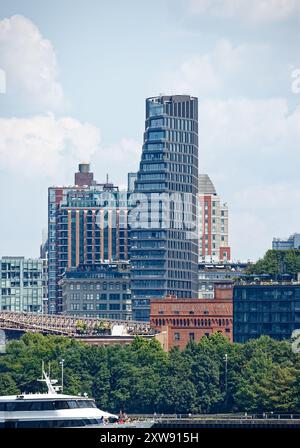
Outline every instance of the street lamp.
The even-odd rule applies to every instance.
[[[63,394],[64,380],[64,361],[66,360],[62,359],[60,363],[61,367],[61,390]]]
[[[225,398],[226,400],[227,392],[228,375],[228,356],[227,352],[224,356],[225,368]]]

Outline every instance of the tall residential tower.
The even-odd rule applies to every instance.
[[[192,298],[198,295],[197,271],[198,263],[197,212],[198,176],[198,98],[185,95],[151,97],[146,100],[146,113],[144,141],[140,165],[135,182],[134,190],[141,212],[134,215],[137,221],[131,228],[132,294],[133,304],[133,319],[149,320],[150,298],[155,297],[159,298],[172,295],[182,298]]]
[[[199,232],[200,236],[199,253],[199,262],[228,262],[231,258],[231,250],[228,244],[228,207],[226,203],[222,204],[220,199],[210,178],[207,174],[199,174]]]
[[[75,174],[75,185],[68,187],[50,187],[48,194],[48,279],[49,313],[62,313],[62,296],[61,279],[67,269],[75,268],[82,264],[90,265],[104,263],[113,263],[121,261],[127,261],[129,257],[128,248],[127,215],[127,192],[119,191],[119,188],[110,183],[99,184],[95,181],[87,163],[79,164],[79,172]]]

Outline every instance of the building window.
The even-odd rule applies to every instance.
[[[192,341],[196,340],[195,339],[195,333],[189,333],[189,339]]]
[[[179,341],[180,339],[180,333],[176,332],[175,334],[174,332],[174,339],[175,341]]]

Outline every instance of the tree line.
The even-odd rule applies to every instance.
[[[18,394],[24,392],[40,392],[42,385],[35,380],[41,376],[41,362],[51,363],[51,378],[60,379],[59,361],[64,358],[64,394],[87,394],[94,397],[99,407],[112,412],[123,410],[129,413],[203,413],[234,412],[300,412],[300,354],[293,353],[290,341],[276,341],[264,336],[259,339],[242,344],[230,343],[221,333],[202,338],[199,343],[190,342],[182,352],[176,347],[166,354],[155,339],[147,340],[137,337],[132,344],[124,346],[90,346],[78,341],[58,336],[48,336],[27,333],[19,340],[11,340],[7,345],[6,353],[0,356],[0,395]]]
[[[289,275],[296,278],[298,273],[300,273],[300,249],[291,249],[289,250],[268,250],[264,256],[255,263],[248,266],[245,272],[247,274],[255,274],[257,275],[262,274],[269,275],[275,277],[281,275]]]

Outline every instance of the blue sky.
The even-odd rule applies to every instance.
[[[3,211],[0,221],[0,255],[14,255],[37,256],[42,228],[47,226],[47,185],[72,183],[74,171],[81,160],[90,160],[97,179],[104,180],[107,171],[112,181],[125,185],[127,171],[137,170],[141,149],[144,121],[144,97],[164,93],[189,93],[199,97],[200,129],[200,171],[209,173],[224,201],[228,203],[230,211],[230,237],[234,259],[258,258],[270,247],[273,236],[285,236],[300,230],[299,177],[300,95],[291,91],[292,72],[300,67],[299,0],[207,0],[137,1],[65,0],[48,2],[12,0],[0,6],[0,68],[6,72],[6,94],[0,94],[0,188]]]

